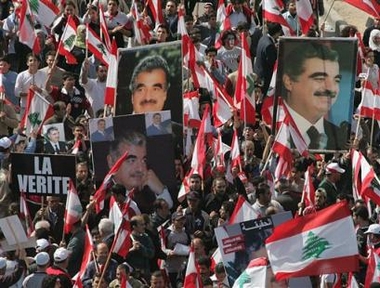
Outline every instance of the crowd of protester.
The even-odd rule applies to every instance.
[[[239,195],[244,197],[261,217],[287,211],[299,216],[314,213],[338,201],[346,200],[349,204],[357,230],[360,270],[354,274],[359,284],[364,284],[368,261],[367,245],[380,246],[380,226],[373,226],[367,234],[368,226],[378,223],[379,208],[372,203],[372,214],[368,214],[367,203],[352,196],[352,169],[350,149],[360,150],[378,174],[380,170],[379,156],[380,132],[377,125],[372,129],[372,119],[360,119],[360,136],[352,132],[344,153],[318,154],[308,158],[301,157],[295,151],[291,174],[276,180],[272,188],[262,169],[274,168],[266,164],[273,139],[269,123],[263,123],[260,111],[263,101],[268,90],[277,56],[277,40],[283,33],[278,23],[263,23],[259,7],[250,7],[251,3],[243,0],[232,0],[227,5],[227,17],[231,23],[231,30],[219,31],[220,24],[216,20],[217,1],[201,3],[202,10],[195,5],[197,1],[185,1],[185,6],[173,0],[162,1],[164,22],[157,26],[145,0],[135,0],[138,11],[151,29],[151,44],[174,41],[181,38],[178,32],[179,8],[186,8],[185,27],[193,43],[203,57],[204,66],[232,98],[234,95],[241,52],[240,31],[247,37],[255,76],[256,125],[246,124],[235,110],[232,118],[214,131],[220,131],[224,144],[231,145],[234,128],[238,131],[242,166],[246,179],[240,178],[237,167],[230,171],[225,167],[216,166],[213,148],[208,147],[206,164],[203,173],[203,179],[197,174],[188,175],[189,191],[181,203],[175,198],[192,161],[179,152],[175,157],[175,175],[178,185],[178,191],[170,191],[175,205],[171,208],[165,199],[157,198],[148,214],[134,213],[130,220],[132,244],[126,259],[115,254],[107,261],[115,237],[114,224],[108,217],[108,205],[97,215],[93,198],[97,184],[94,180],[88,122],[89,118],[104,116],[103,103],[108,68],[93,57],[87,58],[85,39],[86,22],[100,36],[99,5],[103,6],[110,36],[115,38],[119,48],[136,46],[133,18],[130,13],[131,1],[113,0],[95,2],[66,0],[56,4],[62,11],[50,29],[36,25],[42,51],[38,56],[18,40],[20,1],[1,0],[0,5],[1,34],[0,39],[0,66],[3,88],[0,109],[0,158],[1,162],[0,193],[0,217],[20,215],[19,196],[12,192],[11,173],[11,152],[30,153],[71,154],[78,139],[82,143],[81,150],[76,156],[76,187],[84,211],[82,220],[76,223],[68,235],[63,235],[65,199],[55,196],[48,196],[43,199],[39,196],[28,195],[27,199],[37,244],[34,249],[3,252],[0,261],[0,287],[72,287],[74,276],[79,272],[84,254],[85,226],[89,227],[94,245],[91,261],[82,277],[83,287],[125,287],[120,283],[127,280],[131,287],[183,287],[188,256],[176,254],[174,248],[177,243],[194,247],[195,258],[204,287],[229,287],[223,263],[212,263],[211,256],[217,246],[213,228],[228,224]],[[42,94],[53,106],[54,114],[44,124],[64,123],[66,142],[49,151],[44,138],[35,131],[28,135],[18,126],[25,111],[29,89]],[[375,89],[379,87],[380,45],[380,17],[363,32],[363,42],[366,47],[363,64],[368,72],[365,78]],[[78,26],[75,44],[71,52],[79,64],[67,64],[65,57],[55,52],[70,14]],[[284,17],[300,36],[321,37],[324,31],[314,24],[306,36],[301,34],[294,1],[290,0],[285,4]],[[310,164],[314,166],[312,174],[313,184],[316,189],[314,205],[306,207],[301,200],[305,180],[304,174]],[[122,185],[116,184],[108,192],[108,196],[113,195],[121,208],[127,203],[128,192]],[[205,89],[199,89],[199,114],[201,119],[205,106],[214,104],[211,93]],[[341,275],[324,275],[313,279],[313,284],[330,288]],[[342,30],[342,37],[354,37],[357,28],[349,25]],[[269,48],[262,43],[263,35],[272,39],[273,45]],[[161,245],[159,227],[164,230],[165,250]],[[355,95],[355,109],[360,102],[361,95],[358,91]],[[191,85],[184,78],[184,89],[191,90]],[[270,278],[271,285],[287,285]],[[322,16],[325,10],[320,5],[316,15]],[[221,47],[214,48],[220,35]],[[158,265],[164,260],[164,269]],[[357,86],[359,91],[361,84],[359,79]]]

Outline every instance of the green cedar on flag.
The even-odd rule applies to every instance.
[[[266,257],[261,257],[251,260],[247,267],[243,272],[236,280],[232,288],[260,288],[266,286],[266,278],[267,266],[268,262]]]
[[[297,218],[286,222],[274,228],[274,232],[266,241],[266,248],[271,266],[277,280],[281,280],[293,277],[300,277],[305,276],[356,271],[358,267],[358,249],[355,231],[350,211],[346,203],[341,202],[321,210],[316,213]]]
[[[66,60],[68,64],[77,64],[77,61],[75,57],[71,54],[71,50],[73,49],[75,43],[76,35],[76,28],[77,28],[74,20],[70,15],[58,46],[58,53],[64,56],[65,56]]]
[[[19,38],[19,41],[32,49],[34,54],[39,54],[40,50],[41,50],[38,39],[37,34],[34,28],[35,22],[34,18],[31,12],[29,5],[28,0],[23,0],[22,3],[20,14]]]
[[[79,197],[75,188],[72,180],[70,180],[69,185],[68,193],[66,201],[66,205],[64,219],[64,233],[66,234],[70,233],[74,224],[81,220],[83,210],[82,207]]]
[[[49,0],[28,0],[29,2],[30,8],[33,14],[38,22],[46,27],[50,27],[60,12],[58,7],[55,5]]]

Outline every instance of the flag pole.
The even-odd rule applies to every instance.
[[[330,6],[328,12],[324,18],[325,19],[321,22],[324,23],[325,23],[327,19],[327,18],[329,15],[331,11],[336,0],[333,0],[333,1]],[[318,24],[318,30],[319,28],[319,22]],[[318,14],[318,11],[315,12]]]

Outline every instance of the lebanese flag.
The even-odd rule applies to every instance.
[[[231,169],[234,168],[238,168],[238,169],[241,173],[242,169],[242,165],[241,161],[239,144],[238,139],[238,134],[236,129],[234,127],[234,131],[232,139],[231,150],[230,156],[231,160]]]
[[[68,192],[66,202],[66,207],[64,217],[64,233],[67,234],[71,232],[72,226],[76,223],[81,220],[83,210],[82,207],[79,197],[72,181],[70,179]]]
[[[25,128],[25,132],[28,136],[32,131],[36,131],[39,133],[45,120],[52,116],[54,112],[53,113],[53,108],[51,104],[41,95],[39,93],[29,89],[27,99],[26,107],[25,112],[21,120],[20,125],[21,128]]]
[[[364,86],[361,92],[362,96],[361,102],[360,103],[358,107],[358,113],[363,117],[373,118],[377,120],[380,120],[380,97],[379,93],[376,93],[372,87],[372,86],[369,81],[365,81]]]
[[[155,21],[155,25],[156,27],[160,24],[165,23],[165,21],[163,15],[163,11],[161,6],[161,0],[149,0],[146,2],[146,6],[149,6],[151,10],[153,17]]]
[[[357,68],[357,75],[358,75],[363,72],[367,73],[366,72],[368,71],[363,71],[363,64],[365,61],[364,53],[365,49],[365,48],[364,44],[362,40],[362,36],[359,31],[355,33],[355,38],[357,39],[358,43]]]
[[[20,14],[20,18],[19,33],[18,37],[20,42],[26,45],[32,49],[34,54],[39,54],[41,50],[39,43],[37,34],[34,28],[35,22],[35,20],[32,13],[30,9],[28,0],[22,0],[22,2]]]
[[[192,92],[187,92],[183,94],[183,106],[184,122],[184,126],[192,128],[199,128],[201,124],[201,120],[199,114],[199,92],[197,91],[190,91]]]
[[[201,277],[198,269],[197,266],[195,258],[195,254],[193,245],[191,245],[190,251],[187,264],[185,277],[184,282],[184,288],[199,288],[203,287]]]
[[[84,245],[84,251],[81,266],[79,272],[73,277],[74,283],[73,288],[82,288],[83,286],[82,279],[81,279],[85,272],[88,266],[92,260],[92,253],[94,245],[93,246],[92,236],[89,229],[87,225],[86,226],[86,235]]]
[[[297,13],[302,31],[302,33],[306,35],[313,24],[314,23],[314,19],[313,12],[310,0],[300,0],[296,1],[296,7]]]
[[[245,123],[254,124],[256,120],[255,113],[254,85],[254,77],[251,58],[248,45],[247,40],[243,33],[241,33],[241,58],[239,64],[235,95],[234,103],[236,108],[240,111],[240,117]]]
[[[351,149],[351,158],[353,178],[352,184],[353,196],[355,200],[363,198],[361,194],[361,187],[360,172],[361,160],[363,156],[362,154],[354,149]]]
[[[78,153],[81,149],[82,144],[82,140],[78,139],[79,140],[76,140],[72,148],[71,154],[75,155],[78,154]]]
[[[230,20],[227,16],[227,14],[224,0],[219,0],[218,5],[217,12],[217,16],[216,20],[219,25],[219,33],[217,33],[215,40],[215,46],[218,50],[222,45],[221,37],[223,32],[231,29],[231,24]]]
[[[100,34],[101,38],[104,42],[108,50],[111,50],[112,45],[111,40],[109,35],[107,26],[104,14],[103,7],[100,3],[100,0],[98,4],[99,12],[99,16],[100,30]]]
[[[247,267],[240,276],[236,279],[234,284],[231,288],[250,287],[265,287],[266,285],[266,275],[268,262],[267,258],[263,257],[259,257],[250,261]]]
[[[116,92],[118,76],[118,48],[115,39],[113,39],[111,53],[109,59],[109,68],[107,72],[106,87],[104,102],[105,105],[115,106],[116,96]]]
[[[135,37],[136,40],[138,44],[144,45],[149,44],[150,41],[152,37],[150,33],[150,27],[145,22],[138,11],[136,2],[134,0],[132,4],[131,11],[132,15],[135,21],[133,21]]]
[[[367,272],[365,280],[365,288],[369,288],[371,283],[374,282],[380,282],[380,271],[379,267],[380,263],[380,258],[378,249],[375,249],[372,247],[369,252],[369,260],[367,268]]]
[[[379,17],[380,6],[379,2],[376,2],[376,0],[345,0],[343,1],[365,12],[374,17]]]
[[[314,167],[311,165],[310,165],[305,172],[305,180],[302,193],[303,193],[303,197],[305,205],[305,207],[312,206],[314,206],[315,203],[314,202],[315,191],[311,175],[312,175]]]
[[[232,118],[233,115],[232,112],[234,110],[233,101],[230,95],[226,92],[224,88],[219,85],[215,79],[213,79],[214,86],[215,96],[216,101],[214,102],[213,109],[213,113],[214,125],[217,127],[224,125],[228,120]]]
[[[112,178],[118,171],[126,159],[128,155],[128,151],[126,151],[116,162],[112,167],[105,177],[101,185],[94,195],[94,199],[96,202],[96,206],[95,204],[96,209],[96,213],[99,213],[104,207],[104,202],[107,190],[108,190],[109,186],[113,184]]]
[[[71,54],[71,50],[73,49],[75,43],[76,35],[76,28],[77,30],[76,24],[72,16],[69,16],[68,19],[66,26],[61,37],[61,39],[58,45],[58,53],[64,56],[65,56],[66,60],[68,64],[77,64],[77,61],[73,54]]]
[[[267,0],[262,2],[263,4],[263,13],[264,11],[263,17],[268,21],[276,23],[279,23],[282,27],[285,36],[295,36],[295,32],[289,25],[286,20],[283,16],[281,12],[282,10],[276,0]]]
[[[106,46],[101,40],[97,34],[90,28],[88,24],[87,23],[86,43],[89,51],[93,53],[95,57],[108,67],[109,67],[110,57],[111,57],[110,52]]]
[[[20,192],[20,212],[21,218],[25,219],[26,231],[28,237],[33,233],[34,229],[33,223],[32,220],[27,203],[26,198],[25,192]]]
[[[340,202],[312,214],[290,220],[274,228],[273,234],[266,239],[266,248],[271,266],[275,276],[276,280],[281,280],[296,277],[355,271],[358,269],[358,249],[355,231],[350,210],[346,202]]]
[[[216,167],[218,169],[223,169],[224,172],[225,170],[226,164],[224,158],[226,152],[231,151],[231,147],[222,142],[221,132],[219,130],[218,133],[218,137],[213,141],[214,153],[214,158],[213,156],[214,162],[214,167]]]
[[[60,12],[59,8],[55,5],[49,0],[40,0],[38,1],[28,0],[33,14],[38,22],[46,27],[51,27],[54,21],[57,17]]]
[[[290,173],[292,166],[292,162],[285,159],[283,155],[279,154],[277,164],[275,169],[274,176],[276,181],[280,179],[283,176],[288,177],[288,176]]]
[[[229,222],[230,225],[250,220],[256,219],[261,217],[261,215],[257,214],[248,201],[241,195],[240,196],[239,194],[238,199],[233,212],[230,217]]]

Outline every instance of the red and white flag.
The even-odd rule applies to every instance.
[[[100,30],[100,34],[101,38],[104,42],[108,50],[111,50],[112,45],[110,37],[108,31],[107,24],[105,18],[103,8],[101,4],[100,6],[100,0],[98,4],[99,10],[99,16]]]
[[[37,92],[30,89],[28,92],[26,107],[25,112],[21,120],[20,125],[21,128],[25,128],[25,132],[28,136],[32,131],[36,131],[39,133],[45,120],[52,116],[54,112],[53,113],[53,108],[51,104],[41,95]]]
[[[305,172],[305,180],[303,188],[303,197],[305,205],[305,207],[312,206],[314,206],[315,203],[314,202],[315,191],[311,176],[313,172],[314,167],[311,165],[310,165]]]
[[[216,20],[219,25],[219,33],[216,34],[215,41],[215,46],[218,50],[222,45],[221,37],[223,32],[231,29],[231,24],[230,20],[227,16],[227,14],[224,0],[219,0],[218,3],[217,14],[217,16]]]
[[[374,17],[379,17],[380,15],[380,3],[375,0],[345,0],[343,1],[365,12]]]
[[[236,279],[234,284],[231,288],[250,287],[265,287],[266,285],[266,277],[268,261],[267,258],[263,257],[259,257],[250,261],[247,267],[240,276]]]
[[[18,37],[20,42],[26,45],[32,49],[34,54],[39,54],[41,49],[39,43],[37,34],[34,28],[35,22],[35,20],[31,11],[28,0],[22,0],[22,3],[20,13],[20,18],[19,33]]]
[[[153,15],[153,17],[155,21],[155,25],[156,27],[160,24],[165,23],[164,17],[163,16],[163,12],[161,2],[163,1],[157,0],[148,0],[146,4],[148,6],[149,6]]]
[[[73,288],[83,288],[82,277],[84,274],[88,266],[92,260],[92,256],[93,246],[92,236],[87,225],[86,226],[86,234],[84,246],[84,251],[81,266],[79,271],[73,278],[74,283]]]
[[[26,233],[28,237],[33,233],[34,229],[33,223],[32,220],[28,207],[27,203],[26,198],[25,192],[20,192],[20,210],[21,218],[23,218],[25,222],[26,228]]]
[[[50,0],[37,0],[39,1],[32,0],[28,0],[29,2],[30,8],[37,21],[41,24],[46,27],[51,27],[54,21],[57,17],[60,12],[59,8]]]
[[[134,27],[135,38],[138,44],[144,45],[149,44],[150,40],[151,40],[152,36],[150,33],[150,27],[146,23],[138,11],[136,2],[134,0],[131,8],[131,12],[134,19],[133,23]]]
[[[231,169],[236,168],[240,171],[238,172],[242,172],[242,166],[240,153],[240,149],[238,139],[238,134],[236,129],[234,127],[234,131],[232,139],[231,150],[230,159],[231,157]]]
[[[199,288],[203,287],[201,278],[196,262],[194,249],[193,245],[191,245],[190,252],[188,259],[186,270],[186,272],[184,282],[184,288]]]
[[[220,86],[214,78],[214,82],[215,100],[213,107],[213,113],[214,125],[217,127],[224,125],[228,120],[232,118],[233,115],[232,112],[234,109],[233,102],[232,98],[228,94],[223,87]]]
[[[66,234],[70,233],[72,228],[74,224],[81,220],[83,210],[82,207],[79,197],[72,181],[70,179],[68,193],[67,195],[65,212],[64,217],[64,233]]]
[[[369,259],[368,263],[366,276],[365,281],[365,288],[369,288],[371,283],[376,282],[380,282],[380,259],[379,250],[372,247],[371,248],[369,252]]]
[[[66,60],[68,64],[77,64],[77,61],[73,54],[71,54],[71,51],[74,47],[76,36],[76,31],[77,27],[75,22],[73,18],[69,15],[68,20],[66,26],[61,37],[61,39],[58,45],[58,53],[64,56],[65,56]]]
[[[108,67],[109,67],[110,57],[111,57],[110,52],[106,46],[101,40],[97,34],[91,29],[87,23],[86,39],[86,43],[89,51],[93,53],[95,57]]]
[[[251,58],[250,54],[247,40],[244,34],[245,33],[241,33],[241,58],[239,64],[235,95],[234,103],[236,108],[240,111],[240,118],[246,123],[255,124],[255,103],[254,92],[255,84],[254,75],[253,71]]]
[[[192,128],[199,128],[201,123],[201,120],[199,114],[199,92],[197,91],[190,91],[192,92],[187,92],[183,94],[183,106],[184,122],[184,126]]]
[[[83,141],[79,139],[77,140],[76,140],[71,150],[71,154],[75,154],[74,155],[78,154],[79,151],[81,151],[82,142]]]
[[[290,220],[274,228],[273,234],[266,239],[266,248],[271,266],[275,276],[276,280],[280,280],[289,278],[334,273],[340,273],[354,271],[358,270],[358,249],[355,231],[350,210],[346,202],[340,202],[312,214]]]
[[[377,120],[380,120],[380,93],[376,92],[372,87],[369,81],[365,81],[364,86],[361,93],[362,94],[362,98],[360,103],[358,107],[358,113],[363,117],[373,118]]]
[[[107,72],[106,87],[104,102],[105,105],[115,106],[116,96],[116,92],[118,76],[118,50],[117,45],[115,39],[113,39],[111,53],[109,59],[109,68]]]
[[[263,6],[264,18],[268,21],[276,23],[279,23],[282,27],[284,34],[287,36],[295,35],[295,31],[290,27],[286,20],[283,16],[281,12],[283,10],[279,4],[278,1],[274,0],[267,0],[262,2]]]
[[[112,178],[118,171],[126,159],[128,155],[128,151],[126,151],[115,163],[105,177],[101,185],[94,195],[94,199],[96,202],[96,212],[99,213],[104,207],[104,202],[107,190],[112,184],[113,183]]]
[[[313,25],[314,21],[313,11],[310,0],[298,0],[297,2],[296,0],[296,5],[297,15],[300,23],[301,29],[303,34],[307,34],[311,26]]]
[[[262,216],[258,214],[257,214],[250,204],[243,196],[239,195],[238,199],[233,212],[230,217],[229,222],[229,224],[233,224],[242,222],[259,218]]]

